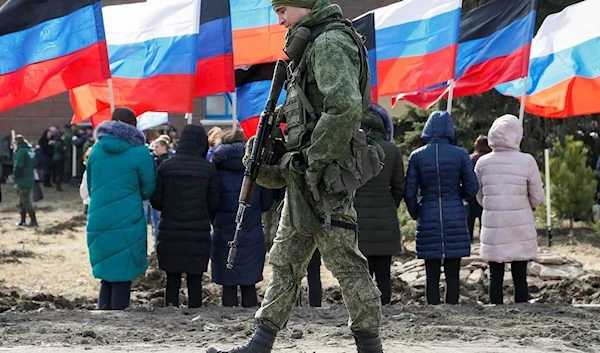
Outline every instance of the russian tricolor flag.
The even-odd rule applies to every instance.
[[[454,90],[454,97],[461,97],[482,94],[492,89],[498,84],[514,80],[527,75],[527,65],[529,58],[531,40],[533,36],[535,21],[535,1],[527,0],[493,0],[466,13],[462,18],[460,26],[460,35],[456,65],[456,76]],[[399,95],[396,99],[404,99],[425,109],[427,109],[448,93],[449,87],[444,83],[420,92]]]
[[[600,1],[589,0],[580,2],[546,18],[532,42],[525,110],[534,115],[553,118],[563,118],[591,114],[600,112],[600,27],[598,23],[598,15],[600,11]],[[495,87],[500,93],[520,98],[523,90],[523,79]]]
[[[0,8],[0,111],[7,110],[25,104],[33,102],[67,91],[72,88],[91,82],[106,79],[110,76],[100,0],[12,0]]]
[[[159,111],[179,113],[191,112],[193,108],[194,89],[196,72],[198,35],[200,15],[200,2],[196,0],[172,0],[168,1],[155,1],[107,7],[103,8],[104,18],[114,93],[115,106],[128,106],[139,115],[148,111]],[[92,116],[92,123],[96,124],[110,116],[110,96],[107,82],[100,82],[72,89],[71,94],[71,103],[75,113],[74,122],[80,122]]]
[[[411,92],[423,89],[439,83],[448,81],[454,77],[454,67],[447,64],[455,61],[462,0],[406,0],[401,2],[382,7],[371,12],[374,16],[374,21],[376,48],[378,95],[383,96],[395,95],[404,92]]]
[[[236,78],[237,118],[244,133],[247,138],[255,135],[258,126],[260,115],[264,108],[268,98],[275,67],[275,63],[268,63],[266,64],[254,65],[244,69],[236,69],[235,74]],[[279,98],[278,105],[284,103],[286,98],[286,93],[284,89]]]
[[[202,0],[201,6],[200,23],[200,28],[198,36],[198,59],[196,70],[195,97],[203,97],[222,93],[235,91],[234,59],[233,57],[232,34],[230,11],[230,4],[229,0]]]
[[[278,20],[277,16],[273,10],[270,0],[230,0],[233,35],[233,49],[235,54],[234,58],[235,66],[244,66],[274,62],[281,58],[288,58],[282,50],[285,42],[286,29],[282,26],[278,25]]]

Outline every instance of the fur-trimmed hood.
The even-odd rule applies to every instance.
[[[379,133],[387,141],[392,141],[394,132],[393,123],[392,119],[389,113],[382,107],[375,103],[371,103],[368,108],[361,122],[361,126],[364,131],[371,136],[375,133]]]
[[[116,154],[121,153],[133,147],[144,145],[146,140],[142,132],[141,132],[135,127],[119,121],[106,121],[99,125],[94,132],[94,136],[99,146],[107,152]]]
[[[215,164],[219,168],[223,168],[233,170],[244,170],[245,168],[242,162],[242,159],[245,153],[245,143],[238,142],[238,143],[218,145],[211,156],[210,161]]]

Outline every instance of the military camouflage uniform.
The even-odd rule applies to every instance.
[[[299,157],[312,175],[320,175],[323,169],[339,157],[347,146],[358,127],[364,112],[359,84],[359,71],[360,65],[357,45],[349,35],[339,30],[323,32],[307,49],[308,67],[305,94],[320,117],[308,142],[296,147],[289,148],[277,166],[263,166],[257,183],[272,188],[287,187],[279,227],[269,256],[273,274],[260,309],[256,312],[256,319],[273,329],[280,330],[285,326],[299,295],[301,279],[306,275],[306,269],[314,250],[318,247],[328,268],[339,281],[345,303],[350,314],[349,325],[352,331],[359,333],[378,334],[381,320],[381,294],[369,274],[367,261],[358,249],[357,234],[355,230],[322,224],[323,220],[330,214],[332,220],[356,225],[357,216],[354,206],[354,193],[341,197],[320,192],[316,194],[309,189],[304,171],[294,162]],[[303,18],[294,28],[301,26],[313,28],[324,22],[343,19],[339,5],[331,5],[328,0],[318,0],[310,13]],[[288,129],[291,137],[294,132],[289,126],[290,117],[302,113],[294,87],[288,86],[288,97],[280,112],[283,122],[288,122]]]

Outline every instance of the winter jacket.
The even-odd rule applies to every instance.
[[[57,140],[54,146],[53,158],[53,162],[64,162],[65,158],[66,149],[65,144],[62,140]]]
[[[158,169],[162,163],[163,162],[170,158],[172,155],[168,154],[170,153],[167,153],[157,156],[154,157],[154,160],[156,168]]]
[[[83,174],[83,175],[79,190],[81,199],[82,199],[82,203],[85,205],[89,205],[90,201],[89,190],[88,191],[87,180],[87,170],[85,170]]]
[[[391,117],[384,109],[376,105],[371,105],[362,120],[361,126],[367,133],[368,137],[380,145],[385,153],[384,168],[379,174],[356,191],[355,207],[358,215],[359,229],[359,247],[364,256],[379,256],[400,254],[401,250],[401,238],[397,212],[404,193],[404,167],[401,153],[397,146],[392,142],[393,128]]]
[[[32,188],[34,183],[34,169],[36,162],[36,154],[32,147],[26,142],[24,142],[17,147],[13,157],[14,162],[13,169],[13,175],[16,188]]]
[[[145,144],[145,136],[131,125],[116,121],[108,121],[100,124],[95,132],[98,143],[92,150],[87,163],[87,182],[90,198],[87,227],[87,240],[93,273],[96,278],[111,282],[124,282],[133,280],[145,272],[147,265],[147,223],[141,201],[149,199],[155,189],[155,178],[153,158]]]
[[[482,209],[477,200],[476,197],[473,197],[468,199],[467,200],[470,208],[477,212],[481,215]],[[470,155],[470,158],[474,169],[476,164],[479,159],[487,153],[477,152],[475,152]]]
[[[597,181],[597,194],[600,194],[600,158],[599,156],[596,163]]]
[[[229,250],[228,242],[233,240],[236,225],[235,220],[238,207],[238,201],[245,168],[242,163],[242,158],[244,154],[244,143],[239,143],[221,145],[215,150],[211,158],[217,169],[220,182],[220,205],[213,224],[211,264],[212,279],[216,283],[222,285],[253,285],[262,280],[266,247],[261,218],[262,212],[269,210],[272,203],[272,196],[270,190],[264,189],[256,184],[251,202],[251,207],[247,208],[244,216],[243,229],[240,234],[237,256],[232,270],[226,269],[226,263]]]
[[[475,196],[478,189],[477,179],[467,151],[456,146],[456,135],[451,115],[445,112],[434,112],[428,119],[421,137],[426,145],[412,152],[409,158],[406,180],[405,202],[412,218],[417,220],[416,241],[417,254],[419,258],[426,259],[458,258],[470,255],[470,240],[467,222],[467,211],[462,199],[467,199]]]
[[[480,188],[477,196],[478,201],[483,207],[481,238],[481,255],[484,260],[496,262],[505,262],[531,260],[537,256],[537,235],[532,208],[536,207],[544,201],[544,191],[537,163],[531,155],[520,152],[519,148],[523,135],[522,125],[517,118],[511,115],[507,115],[497,119],[493,124],[488,135],[489,144],[493,152],[480,158],[475,169],[480,184]]]
[[[47,134],[50,130],[46,129],[38,140],[38,144],[40,149],[41,156],[40,167],[44,169],[48,169],[52,167],[52,164],[54,152],[54,146],[50,144],[51,139],[48,139]]]
[[[199,274],[206,272],[211,252],[211,221],[219,206],[220,199],[219,190],[219,182],[216,167],[205,159],[207,148],[207,135],[202,126],[194,125],[186,125],[183,130],[179,141],[177,154],[161,163],[158,169],[156,185],[156,189],[151,199],[151,204],[154,209],[161,211],[161,218],[158,226],[157,243],[157,252],[159,268],[169,273],[176,273]]]
[[[209,149],[207,153],[206,158],[208,160],[210,160],[211,159],[212,155],[214,152],[214,150],[219,146],[214,146],[210,148]]]

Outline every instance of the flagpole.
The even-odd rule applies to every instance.
[[[527,65],[526,66],[527,75],[523,79],[523,86],[521,98],[521,102],[519,115],[519,119],[522,125],[524,123],[525,107],[526,105],[529,76],[529,67],[530,55],[531,47],[529,53],[525,56],[523,65]],[[530,0],[530,11],[533,12],[536,10],[536,6],[537,0]],[[531,40],[533,39],[535,30],[534,23],[532,23],[531,32],[530,31],[531,36]]]
[[[109,97],[109,98],[111,113],[114,112],[115,108],[114,90],[113,85],[112,78],[108,78],[107,83],[108,81]]]
[[[548,242],[548,246],[551,247],[552,245],[552,230],[551,207],[551,196],[550,173],[550,166],[549,164],[550,160],[549,153],[549,149],[545,149],[544,153],[545,159],[545,172],[546,194],[546,210],[547,222]]]
[[[185,115],[185,119],[186,119],[188,125],[194,124],[193,123],[193,114],[191,111],[190,113],[186,113]]]
[[[237,129],[237,97],[236,93],[231,93],[231,97],[232,111],[232,130],[235,132]]]
[[[527,89],[529,76],[527,76],[523,78],[523,88],[521,98],[520,110],[519,115],[519,119],[522,125],[524,121],[524,119],[525,109],[527,97]]]
[[[72,168],[71,178],[74,179],[77,177],[77,159],[78,161],[77,154],[77,146],[74,144],[72,144],[72,164],[71,168]]]
[[[453,99],[455,84],[455,80],[453,79],[451,80],[450,81],[450,86],[448,95],[447,108],[447,112],[451,114],[452,109]]]

